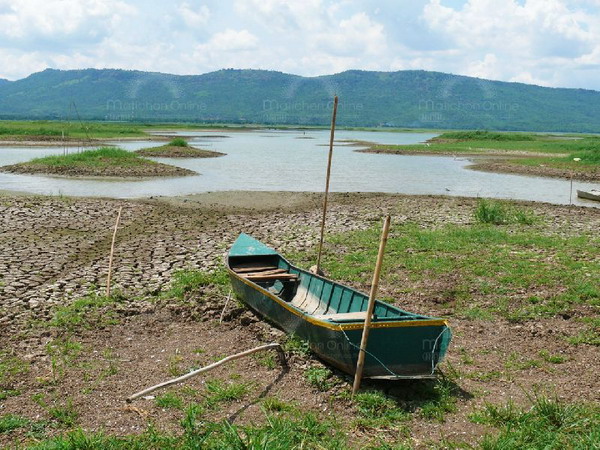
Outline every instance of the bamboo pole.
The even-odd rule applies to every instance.
[[[242,352],[226,357],[214,363],[181,376],[153,386],[138,392],[125,399],[128,403],[139,397],[143,396],[160,388],[172,385],[183,381],[201,373],[211,370],[227,362],[244,357],[262,350],[276,349],[280,358],[280,361],[284,367],[287,365],[284,352],[280,344],[276,343],[272,343],[261,346]]]
[[[364,325],[361,341],[353,387],[352,394],[353,397],[360,387],[364,367],[365,355],[369,334],[371,321],[375,304],[375,301],[378,289],[381,270],[384,254],[389,232],[391,218],[388,214],[384,222],[379,249],[370,292],[367,314]]]
[[[112,268],[114,253],[115,242],[118,228],[120,221],[123,206],[120,206],[118,212],[113,234],[109,259],[108,271],[106,289],[106,297],[110,297],[111,280]]]
[[[320,240],[315,273],[322,273],[320,269],[322,251],[324,240],[324,236],[328,199],[332,158],[333,151],[335,127],[338,102],[338,97],[334,95],[334,101],[331,125],[329,148],[328,160],[326,176],[326,184],[323,205],[323,209],[321,225]]]

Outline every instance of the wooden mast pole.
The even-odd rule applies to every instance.
[[[106,286],[106,297],[110,297],[111,293],[111,279],[113,260],[114,254],[115,242],[120,220],[123,207],[120,205],[118,212],[113,234],[109,258],[108,272]]]
[[[326,176],[326,182],[323,207],[320,236],[320,240],[316,265],[315,273],[322,273],[320,269],[322,251],[324,240],[324,236],[328,199],[329,189],[332,159],[335,127],[338,102],[337,94],[334,98],[331,126],[329,147],[328,162]]]
[[[391,219],[388,214],[384,222],[379,249],[370,292],[368,307],[363,330],[356,370],[353,386],[352,395],[354,396],[360,387],[364,366],[365,356],[369,334],[371,321],[375,304],[375,301],[378,289],[379,281],[383,259],[388,237]]]

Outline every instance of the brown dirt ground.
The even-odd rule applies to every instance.
[[[523,175],[549,177],[570,179],[571,177],[575,180],[593,182],[600,182],[600,166],[588,171],[583,171],[573,172],[570,170],[549,166],[542,164],[535,166],[526,166],[518,164],[512,164],[506,160],[488,160],[486,161],[479,161],[469,167],[470,169],[489,172],[522,174]]]
[[[0,168],[1,171],[12,173],[27,174],[42,174],[69,177],[107,177],[130,178],[165,177],[196,175],[194,171],[187,169],[151,161],[147,161],[145,164],[133,166],[106,166],[102,167],[88,166],[51,166],[32,163],[21,163]]]
[[[173,271],[186,266],[206,270],[216,267],[238,231],[249,232],[284,252],[313,247],[317,241],[321,197],[313,193],[209,193],[182,198],[135,201],[91,199],[63,199],[23,196],[0,196],[1,251],[0,262],[4,283],[0,290],[0,349],[25,361],[28,370],[11,383],[21,394],[0,401],[0,414],[19,414],[34,420],[49,419],[48,408],[40,406],[40,397],[48,406],[60,405],[70,398],[82,428],[123,435],[142,432],[151,422],[161,429],[177,431],[182,412],[158,407],[153,400],[141,399],[126,405],[124,398],[139,390],[172,377],[176,367],[185,372],[191,367],[209,364],[217,358],[265,343],[283,340],[283,334],[230,301],[221,324],[218,320],[226,304],[226,295],[215,288],[207,288],[190,296],[185,303],[143,295],[141,287],[156,292],[167,286]],[[399,303],[421,313],[449,318],[455,336],[441,371],[452,375],[458,392],[456,412],[447,414],[444,423],[425,419],[416,412],[408,424],[408,437],[396,431],[360,429],[352,424],[357,414],[351,403],[335,395],[351,386],[351,379],[335,371],[336,388],[320,393],[306,381],[304,370],[322,363],[312,358],[291,356],[288,371],[265,367],[257,356],[240,360],[182,384],[198,390],[187,398],[201,400],[208,379],[250,383],[253,389],[241,400],[224,404],[212,413],[214,419],[226,418],[235,423],[256,423],[265,420],[259,403],[263,397],[277,397],[325,417],[335,417],[353,445],[359,448],[381,436],[391,442],[407,442],[420,449],[444,439],[474,443],[493,429],[470,422],[467,416],[487,402],[502,403],[512,398],[517,404],[528,405],[527,395],[536,387],[553,392],[566,401],[600,401],[597,346],[571,345],[565,340],[585,328],[575,317],[593,314],[583,308],[568,316],[518,323],[459,319],[452,305],[428,295],[452,285],[450,280],[438,280],[416,297],[400,293],[395,286],[382,283],[380,294],[397,296]],[[385,213],[392,213],[394,223],[414,221],[429,229],[448,223],[471,224],[475,199],[366,194],[336,194],[331,201],[329,232],[369,227]],[[47,325],[56,306],[71,302],[92,287],[103,283],[114,212],[119,205],[125,208],[116,251],[114,281],[126,298],[116,309],[117,324],[102,324],[75,332],[70,338],[82,344],[83,350],[54,380],[47,344],[65,333]],[[600,210],[529,203],[529,207],[544,218],[546,233],[567,235],[600,227]],[[414,393],[418,382],[366,383],[364,387],[382,389],[403,403],[420,404]],[[528,366],[527,361],[539,360],[542,349],[566,357],[565,363]],[[0,447],[27,439],[18,431],[0,435]],[[181,392],[181,385],[164,391]],[[326,248],[330,253],[344,249]]]
[[[190,147],[171,146],[165,145],[166,146],[155,147],[138,150],[134,153],[144,156],[149,157],[185,158],[208,158],[224,156],[226,155],[224,153]]]

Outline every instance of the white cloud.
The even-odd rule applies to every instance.
[[[152,0],[0,0],[0,77],[19,78],[49,66],[57,68],[112,67],[187,74],[197,74],[226,67],[271,69],[311,76],[338,72],[349,69],[384,70],[425,69],[509,81],[518,81],[555,86],[600,88],[600,0],[361,0],[177,0],[173,2]]]
[[[463,65],[459,72],[468,75],[505,80],[529,80],[540,84],[551,85],[558,79],[552,70],[544,70],[545,66],[554,66],[556,71],[566,71],[595,55],[600,47],[600,18],[563,0],[508,0],[500,2],[493,0],[468,0],[460,10],[444,6],[440,0],[430,0],[423,10],[423,17],[434,31],[444,33],[453,48],[459,50],[460,55],[456,60]],[[459,65],[455,64],[451,70],[456,71]]]
[[[49,39],[50,41],[69,40],[73,45],[77,45],[77,39],[92,40],[98,40],[114,31],[122,22],[123,16],[134,13],[136,9],[122,1],[117,0],[32,0],[15,2],[10,0],[0,0],[0,36],[7,40],[14,45],[40,44],[39,38]]]
[[[224,31],[216,33],[206,44],[199,45],[197,49],[213,52],[235,52],[246,51],[256,49],[259,39],[247,30],[236,30],[228,29]]]
[[[205,5],[199,5],[195,6],[187,2],[184,2],[178,6],[177,10],[186,25],[193,28],[205,26],[207,24],[210,17],[210,9]]]

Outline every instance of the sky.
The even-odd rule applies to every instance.
[[[600,90],[600,0],[231,0],[0,0],[0,78],[15,80],[44,69],[119,68],[182,74],[200,74],[224,68],[267,69],[308,76],[331,74],[351,69],[390,71],[414,69],[431,70],[497,80],[520,82],[555,87],[568,87]]]

